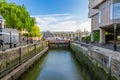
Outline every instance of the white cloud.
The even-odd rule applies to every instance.
[[[54,14],[52,15],[41,15],[31,16],[36,18],[37,25],[40,27],[41,31],[48,31],[46,30],[55,31],[74,31],[78,29],[78,27],[83,31],[85,27],[89,32],[91,29],[90,25],[91,26],[90,20],[86,17],[87,18],[84,18],[77,16],[69,14]]]

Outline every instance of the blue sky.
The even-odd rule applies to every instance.
[[[31,15],[39,15],[54,14],[62,14],[67,13],[72,14],[76,14],[87,16],[88,8],[88,0],[6,0],[9,2],[14,2],[21,5],[24,4],[29,12],[30,12]]]
[[[31,16],[35,17],[37,21],[37,25],[40,26],[41,30],[43,30],[43,31],[51,29],[52,28],[48,28],[51,27],[51,24],[55,31],[55,29],[57,26],[58,32],[59,30],[63,30],[65,28],[60,29],[61,27],[55,24],[59,24],[61,22],[63,23],[67,21],[67,23],[70,24],[68,21],[74,21],[74,24],[71,24],[72,26],[71,25],[71,30],[67,30],[69,31],[74,30],[78,27],[75,26],[82,26],[80,25],[84,26],[84,22],[87,23],[88,23],[89,19],[87,18],[88,16],[88,0],[6,0],[9,2],[14,2],[20,5],[24,4]],[[62,26],[67,26],[69,25],[65,24],[61,25]],[[68,18],[69,16],[69,19],[66,20],[66,18]],[[50,20],[51,18],[53,20]],[[44,22],[44,24],[41,23]],[[45,22],[48,21],[50,22]],[[56,27],[55,27],[53,27],[54,26],[56,26]],[[53,19],[54,17],[54,21]],[[48,18],[49,20],[47,20]],[[61,17],[63,18],[60,18]],[[52,21],[54,22],[51,22]],[[72,29],[73,28],[75,29]]]

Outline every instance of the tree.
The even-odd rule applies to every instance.
[[[30,32],[28,32],[31,38],[32,37],[40,37],[41,36],[39,27],[36,25],[32,27],[31,26]]]
[[[100,38],[100,33],[101,32],[98,31],[94,32],[94,40],[95,42],[99,42]]]
[[[20,31],[25,30],[29,33],[27,35],[32,37],[35,36],[40,36],[40,31],[39,27],[35,25],[35,18],[30,17],[30,15],[28,11],[26,9],[24,5],[20,6],[22,5],[18,5],[14,3],[7,3],[6,0],[0,0],[0,13],[6,21],[6,26],[7,28],[11,28],[19,30]]]
[[[30,27],[34,25],[35,25],[35,19],[30,17],[30,15],[23,4],[22,6],[19,5],[14,4],[16,3],[8,3],[4,0],[1,0],[0,3],[0,13],[6,21],[6,25],[8,28],[12,28],[16,29],[20,31],[25,29],[28,30],[29,30]]]

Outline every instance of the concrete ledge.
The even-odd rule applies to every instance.
[[[48,47],[47,47],[39,53],[37,54],[26,62],[21,65],[11,72],[2,78],[1,80],[14,80],[18,78],[24,71],[25,73],[26,68],[27,69],[36,61],[48,50]]]

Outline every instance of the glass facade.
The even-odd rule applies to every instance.
[[[113,3],[115,4],[111,4],[110,9],[110,19],[120,19],[120,3]]]

